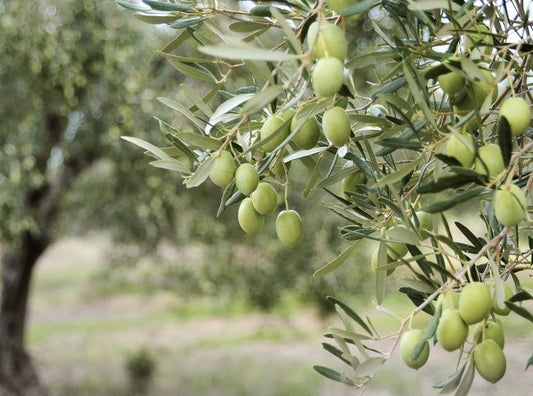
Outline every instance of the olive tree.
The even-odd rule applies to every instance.
[[[505,2],[376,0],[308,0],[226,2],[220,1],[144,1],[140,4],[117,1],[143,22],[167,25],[177,31],[176,38],[160,51],[179,72],[199,82],[200,89],[186,91],[188,102],[158,99],[186,121],[179,126],[160,120],[160,128],[169,142],[162,149],[144,140],[123,136],[146,151],[153,166],[173,171],[189,189],[208,183],[221,192],[217,216],[233,205],[239,206],[236,220],[246,234],[261,233],[265,221],[274,221],[279,242],[297,253],[301,242],[313,232],[292,205],[290,192],[303,180],[302,196],[323,188],[331,198],[325,205],[345,221],[339,232],[348,247],[314,273],[317,278],[354,263],[359,251],[370,240],[376,248],[368,265],[374,269],[376,306],[380,307],[387,292],[405,294],[414,306],[398,323],[397,332],[384,336],[370,320],[336,297],[330,297],[345,327],[328,329],[323,348],[340,359],[341,370],[315,365],[319,374],[354,387],[364,387],[396,349],[409,368],[419,369],[430,359],[432,347],[458,353],[459,365],[435,387],[466,395],[476,373],[493,384],[502,378],[507,368],[503,350],[505,315],[518,315],[528,324],[533,316],[524,303],[533,298],[523,285],[523,275],[533,270],[533,244],[531,216],[532,162],[531,96],[532,24],[527,2],[515,0]],[[415,329],[413,318],[424,313],[432,317],[427,328]],[[468,202],[468,215],[454,220],[451,215],[455,206]],[[374,346],[392,338],[392,348]],[[533,364],[533,358],[523,354],[524,365]]]

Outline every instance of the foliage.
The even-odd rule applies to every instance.
[[[531,236],[532,134],[530,119],[499,112],[500,105],[510,97],[521,97],[531,110],[530,78],[530,17],[525,2],[421,1],[326,1],[234,2],[146,1],[141,5],[118,1],[143,22],[168,25],[177,31],[176,38],[160,51],[179,72],[201,83],[201,91],[184,86],[188,101],[180,103],[166,97],[158,100],[188,121],[184,127],[160,120],[160,128],[169,144],[161,150],[147,142],[125,137],[145,150],[154,166],[174,171],[189,188],[198,187],[211,178],[222,190],[218,216],[246,198],[233,181],[234,167],[247,163],[253,164],[260,177],[280,190],[284,209],[296,207],[292,193],[299,184],[304,198],[323,188],[332,198],[325,205],[345,221],[339,233],[350,244],[334,259],[314,272],[317,277],[347,266],[369,239],[378,245],[375,258],[375,301],[379,309],[392,284],[416,305],[408,316],[399,320],[398,332],[385,336],[341,300],[331,298],[345,327],[329,329],[324,347],[349,367],[341,371],[316,365],[320,374],[351,386],[364,387],[385,362],[416,315],[424,312],[432,316],[409,360],[415,360],[438,330],[442,312],[459,309],[458,321],[470,323],[472,308],[463,290],[475,288],[486,301],[487,311],[481,314],[483,322],[505,307],[531,322],[532,316],[523,303],[533,298],[521,285],[522,274],[533,270],[533,240]],[[460,343],[458,371],[434,387],[464,395],[471,386],[476,367],[473,356],[481,335]],[[343,54],[319,29],[328,22],[340,26],[348,42],[342,87],[336,86],[337,70],[329,82],[322,67],[314,67],[330,53]],[[324,126],[320,138],[309,148],[302,148],[294,141],[307,119]],[[450,209],[467,202],[471,216],[452,222]],[[358,171],[367,176],[349,190],[341,190],[341,181]],[[366,342],[395,339],[392,349],[380,351]],[[497,158],[478,154],[489,142],[498,144]],[[217,160],[223,150],[230,153],[236,163],[221,168]],[[376,39],[363,41],[358,35],[363,29]],[[504,289],[513,281],[511,297],[504,296]],[[347,116],[351,127],[346,136],[343,119]],[[331,108],[342,116],[325,117]],[[181,53],[181,46],[194,42],[194,46]],[[293,254],[306,254],[302,246]],[[292,123],[295,113],[302,123]],[[314,230],[304,226],[306,234]]]
[[[156,368],[156,362],[154,357],[150,351],[146,348],[142,348],[132,353],[127,357],[125,364],[125,369],[127,373],[130,385],[131,394],[140,394],[138,395],[146,394],[153,379]]]

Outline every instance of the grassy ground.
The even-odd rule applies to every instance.
[[[290,299],[272,314],[251,312],[238,302],[226,304],[211,300],[187,301],[167,292],[149,294],[131,292],[103,297],[94,291],[94,275],[105,261],[105,237],[65,240],[50,250],[39,264],[31,301],[29,344],[44,380],[56,395],[131,395],[124,365],[130,354],[145,347],[154,357],[157,366],[149,395],[236,395],[275,396],[279,395],[332,396],[355,395],[361,393],[322,378],[312,370],[314,364],[329,365],[338,369],[344,368],[321,349],[322,334],[336,319],[324,322],[317,318],[312,309],[295,305]],[[367,395],[387,395],[436,394],[430,386],[450,374],[458,356],[433,348],[428,365],[417,372],[406,369],[395,353],[366,390]],[[533,350],[530,322],[512,316],[504,322],[507,334],[508,375],[494,387],[476,376],[471,394],[529,395],[533,385],[532,372],[524,372],[525,362]],[[375,321],[377,327],[394,329],[397,321],[370,308],[364,309]],[[392,295],[384,304],[397,310],[402,304]],[[418,324],[423,325],[424,319],[420,317]]]

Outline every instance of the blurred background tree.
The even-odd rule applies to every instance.
[[[161,105],[155,110],[155,93],[180,100],[188,94],[178,86],[183,76],[171,68],[163,58],[154,56],[156,49],[169,39],[168,31],[134,23],[112,2],[73,0],[59,4],[50,0],[29,3],[0,1],[0,52],[5,60],[0,67],[0,220],[0,248],[2,256],[2,293],[0,315],[0,394],[19,395],[46,394],[25,346],[28,298],[36,261],[57,238],[74,233],[82,234],[90,230],[103,230],[119,241],[133,243],[134,250],[115,249],[110,260],[120,264],[106,268],[97,281],[102,292],[109,283],[120,288],[132,279],[121,276],[131,270],[131,260],[157,247],[163,238],[171,239],[178,250],[200,239],[199,259],[185,255],[178,261],[172,256],[165,265],[150,271],[151,276],[133,280],[151,288],[166,288],[179,291],[179,295],[225,295],[229,299],[244,298],[250,306],[268,309],[275,305],[285,290],[298,290],[305,301],[321,301],[332,283],[346,282],[350,290],[357,290],[355,280],[340,273],[329,279],[311,282],[310,275],[341,242],[331,236],[336,233],[336,219],[315,216],[317,234],[309,236],[299,254],[293,254],[276,245],[244,236],[231,212],[224,214],[228,221],[218,221],[213,216],[220,197],[213,187],[204,186],[191,194],[179,194],[184,188],[173,174],[147,167],[134,147],[119,140],[120,135],[130,135],[160,142],[158,122],[150,116],[155,112],[177,124]],[[307,210],[301,200],[301,212]],[[315,204],[307,203],[316,212]],[[330,307],[321,305],[326,313]]]

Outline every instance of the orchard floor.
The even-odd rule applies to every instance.
[[[93,291],[94,275],[106,261],[104,255],[105,238],[64,239],[48,251],[38,266],[31,299],[29,338],[30,348],[43,379],[54,395],[115,395],[128,395],[128,379],[124,366],[127,356],[143,347],[153,353],[157,366],[149,395],[204,396],[279,396],[341,396],[365,394],[374,396],[438,394],[431,385],[452,373],[458,354],[444,352],[439,348],[433,348],[427,365],[418,371],[407,369],[395,352],[364,392],[330,381],[318,375],[311,367],[316,364],[342,369],[342,365],[321,348],[322,333],[331,325],[338,325],[335,318],[321,322],[310,308],[298,307],[277,310],[271,314],[234,310],[227,312],[215,302],[195,301],[187,302],[166,291],[149,295],[131,292],[103,297]],[[533,394],[533,367],[524,372],[526,361],[533,351],[533,326],[523,319],[515,317],[504,322],[507,334],[505,349],[508,361],[507,375],[494,387],[476,375],[470,395],[503,395],[524,396]],[[382,327],[392,324],[371,306],[364,311]]]

